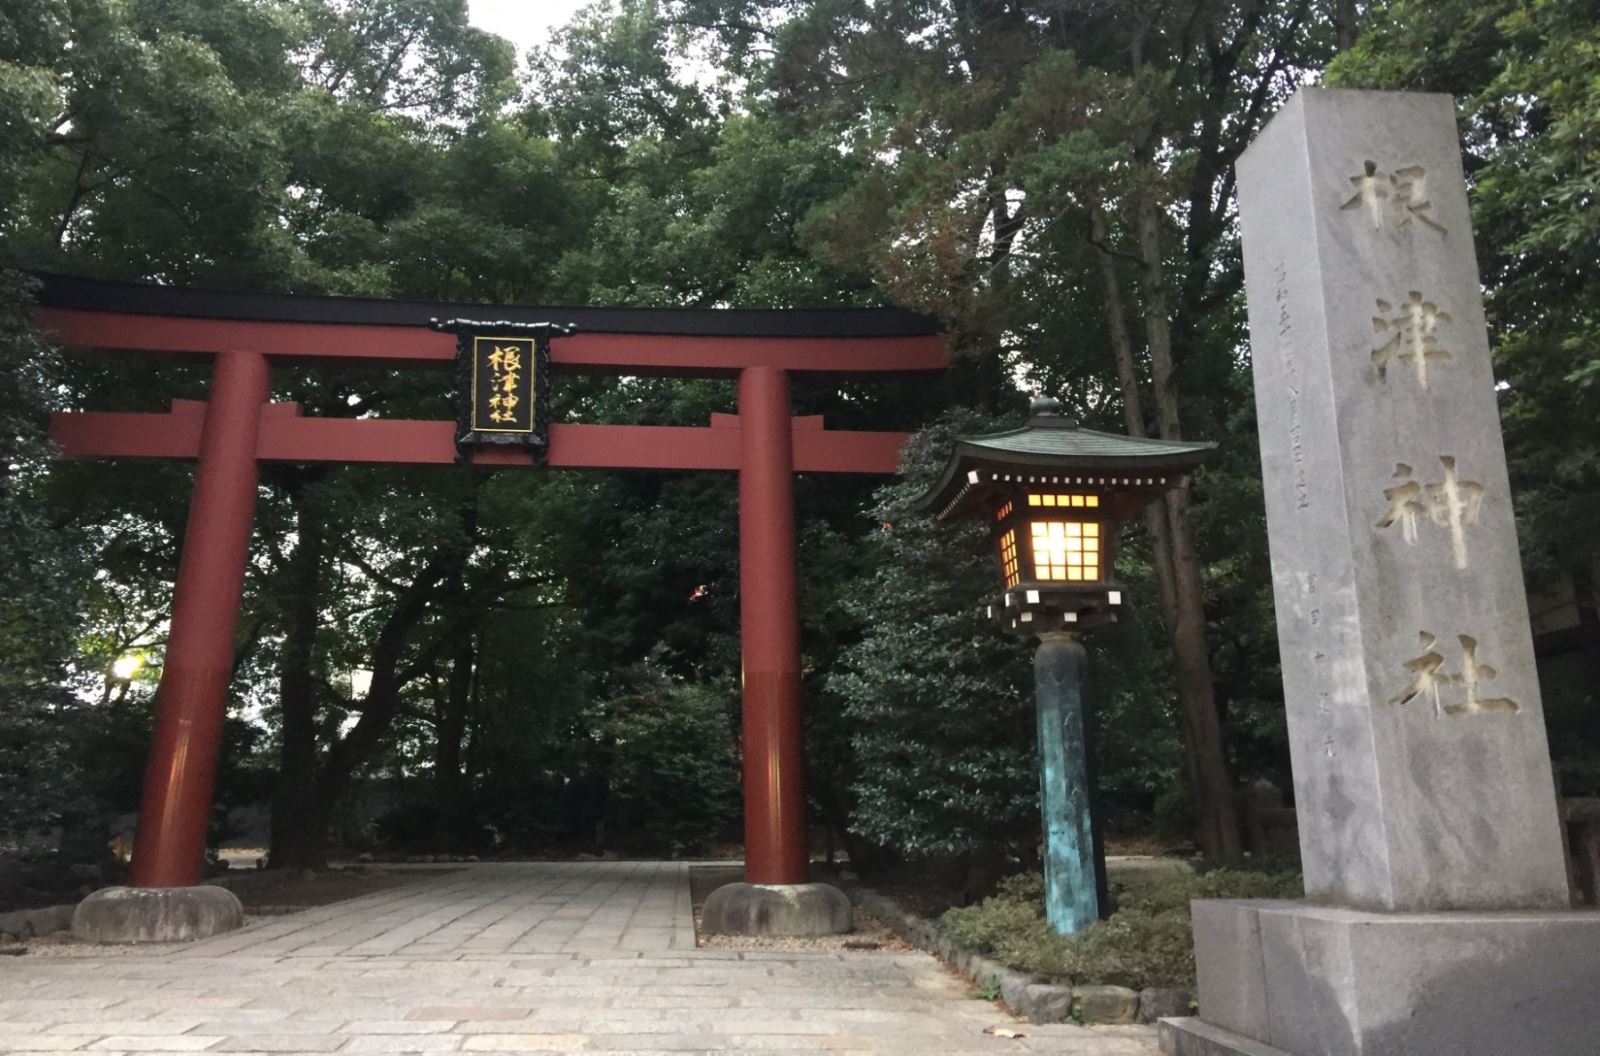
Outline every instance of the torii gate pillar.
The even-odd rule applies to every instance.
[[[793,480],[793,460],[788,375],[781,369],[754,367],[742,371],[737,388],[741,436],[741,467],[739,476],[743,763],[746,881],[752,884],[801,884],[807,880],[808,855],[803,784],[803,753]]]
[[[196,884],[200,880],[229,683],[258,482],[256,443],[262,409],[269,395],[269,366],[261,353],[240,351],[217,354],[203,423],[194,487],[177,577],[168,648],[157,696],[155,726],[143,787],[131,881],[134,887],[177,887]]]
[[[714,890],[705,902],[701,928],[708,934],[812,935],[842,933],[852,927],[849,898],[831,885],[808,883],[808,853],[803,784],[803,747],[793,482],[793,441],[787,372],[765,366],[742,370],[737,388],[741,436],[740,519],[743,775],[745,810],[745,881]]]
[[[247,564],[258,478],[256,447],[262,411],[269,396],[270,368],[260,352],[235,351],[216,354],[201,432],[195,480],[174,595],[169,642],[157,695],[155,724],[142,792],[130,886],[107,888],[89,895],[74,911],[73,930],[80,938],[109,943],[178,941],[199,938],[242,925],[244,912],[238,898],[225,888],[199,885],[234,657],[234,643]]]

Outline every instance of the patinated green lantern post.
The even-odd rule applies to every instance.
[[[1055,399],[1037,399],[1025,427],[1001,433],[960,439],[939,481],[921,501],[938,521],[977,516],[990,524],[1003,592],[990,604],[989,613],[1004,629],[1037,636],[1035,677],[1045,849],[1046,903],[1049,923],[1061,934],[1074,934],[1100,917],[1089,796],[1088,754],[1085,743],[1084,698],[1086,654],[1079,635],[1086,629],[1114,620],[1124,604],[1124,590],[1111,578],[1116,528],[1169,489],[1185,486],[1189,473],[1210,455],[1215,445],[1127,437],[1080,428],[1075,420],[1063,416]]]

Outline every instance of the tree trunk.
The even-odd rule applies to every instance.
[[[1203,853],[1210,858],[1233,858],[1242,853],[1241,839],[1209,659],[1200,568],[1189,523],[1189,495],[1181,489],[1168,495],[1165,505],[1170,531],[1176,621],[1169,629],[1174,648],[1179,697],[1191,770],[1200,843]]]
[[[1588,737],[1600,736],[1600,610],[1598,606],[1593,572],[1587,563],[1577,563],[1570,568],[1569,575],[1573,585],[1574,600],[1579,622],[1578,627],[1585,695],[1587,699],[1582,711],[1584,718],[1582,728]]]
[[[274,812],[272,862],[273,866],[318,868],[326,864],[327,837],[335,809],[358,769],[370,760],[393,723],[404,687],[433,668],[455,641],[448,627],[407,661],[415,632],[426,620],[431,608],[446,600],[440,586],[448,581],[460,587],[476,526],[475,495],[462,509],[463,537],[435,551],[402,590],[372,649],[372,684],[357,707],[359,718],[343,736],[335,738],[319,760],[315,738],[315,688],[314,647],[324,535],[321,526],[297,500],[297,528],[301,533],[291,565],[291,612],[280,678],[285,716],[283,768]]]
[[[1163,579],[1162,603],[1178,681],[1178,699],[1201,850],[1210,858],[1235,858],[1242,850],[1234,806],[1234,785],[1227,769],[1227,755],[1222,744],[1222,724],[1211,679],[1211,655],[1206,647],[1205,600],[1192,527],[1189,522],[1189,492],[1182,490],[1168,492],[1150,515],[1158,578]],[[1171,308],[1162,261],[1162,220],[1155,198],[1148,194],[1139,196],[1134,221],[1138,238],[1146,334],[1150,352],[1150,377],[1154,383],[1158,435],[1165,440],[1181,440],[1170,321]]]
[[[1335,15],[1336,45],[1340,52],[1346,51],[1353,47],[1359,35],[1358,31],[1359,17],[1355,0],[1336,0]]]
[[[1129,435],[1141,438],[1149,436],[1143,409],[1133,343],[1128,327],[1115,260],[1108,245],[1108,230],[1103,207],[1093,200],[1090,204],[1091,240],[1098,248],[1097,258],[1102,281],[1105,309],[1123,401],[1125,422]],[[1165,500],[1159,500],[1145,508],[1143,517],[1151,542],[1152,557],[1156,567],[1159,607],[1164,627],[1171,628],[1177,624],[1176,596]]]
[[[366,762],[392,723],[402,686],[419,672],[411,667],[402,673],[399,669],[404,643],[426,614],[427,604],[439,576],[437,558],[418,572],[383,628],[373,656],[373,683],[361,704],[359,720],[349,732],[333,742],[319,760],[315,742],[315,708],[311,690],[298,699],[290,691],[299,692],[299,681],[288,681],[283,695],[286,719],[283,768],[273,818],[273,846],[269,861],[276,868],[320,868],[326,865],[329,828],[338,800],[343,796],[357,768]],[[300,725],[291,741],[287,718],[293,707]],[[308,702],[304,708],[296,707],[300,698]],[[308,762],[306,727],[310,730]],[[299,670],[310,670],[309,665],[296,665]],[[292,652],[285,646],[286,661]]]
[[[458,853],[465,849],[463,835],[464,780],[462,770],[462,748],[473,685],[475,652],[472,640],[464,636],[454,652],[437,722],[434,767],[434,783],[437,818],[434,845],[440,851]]]
[[[307,832],[301,846],[309,847],[314,839],[318,854],[324,858],[328,827],[338,801],[345,795],[357,771],[371,759],[394,722],[403,688],[437,664],[451,643],[450,630],[445,628],[407,664],[405,657],[416,629],[423,624],[432,606],[444,602],[438,587],[455,571],[459,573],[464,553],[457,548],[437,553],[426,562],[402,592],[378,636],[371,659],[372,682],[359,707],[360,717],[352,727],[329,745],[308,793],[310,800],[303,824],[315,826],[315,833]]]
[[[319,616],[319,600],[325,544],[323,527],[297,490],[295,494],[297,543],[286,570],[289,592],[279,670],[281,721],[281,741],[277,784],[273,800],[269,862],[272,868],[321,868],[326,864],[321,831],[314,816],[314,787],[317,769],[315,645]]]
[[[278,811],[275,804],[273,820],[273,837],[269,860],[270,868],[303,869],[326,869],[328,860],[327,847],[335,800],[318,795],[313,785],[308,784],[305,793],[297,799],[293,816],[288,819],[289,823],[280,831],[278,824]]]

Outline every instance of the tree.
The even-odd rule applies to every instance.
[[[624,675],[625,693],[602,704],[598,724],[606,748],[607,828],[640,849],[673,854],[700,852],[736,828],[739,815],[739,767],[734,719],[738,697],[731,682],[685,684],[646,664]]]
[[[22,58],[40,65],[24,67],[33,90],[26,98],[26,152],[19,156],[18,193],[5,230],[10,254],[33,265],[66,266],[185,280],[239,276],[255,257],[251,238],[267,224],[273,201],[273,130],[258,104],[258,92],[285,77],[287,42],[275,7],[229,3],[226,17],[199,4],[124,5],[88,0],[80,4],[32,5],[12,26]]]

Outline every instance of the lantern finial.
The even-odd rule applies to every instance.
[[[1077,419],[1063,416],[1061,400],[1052,397],[1037,396],[1030,401],[1030,417],[1029,426],[1037,428],[1059,428],[1076,429],[1078,425]]]

